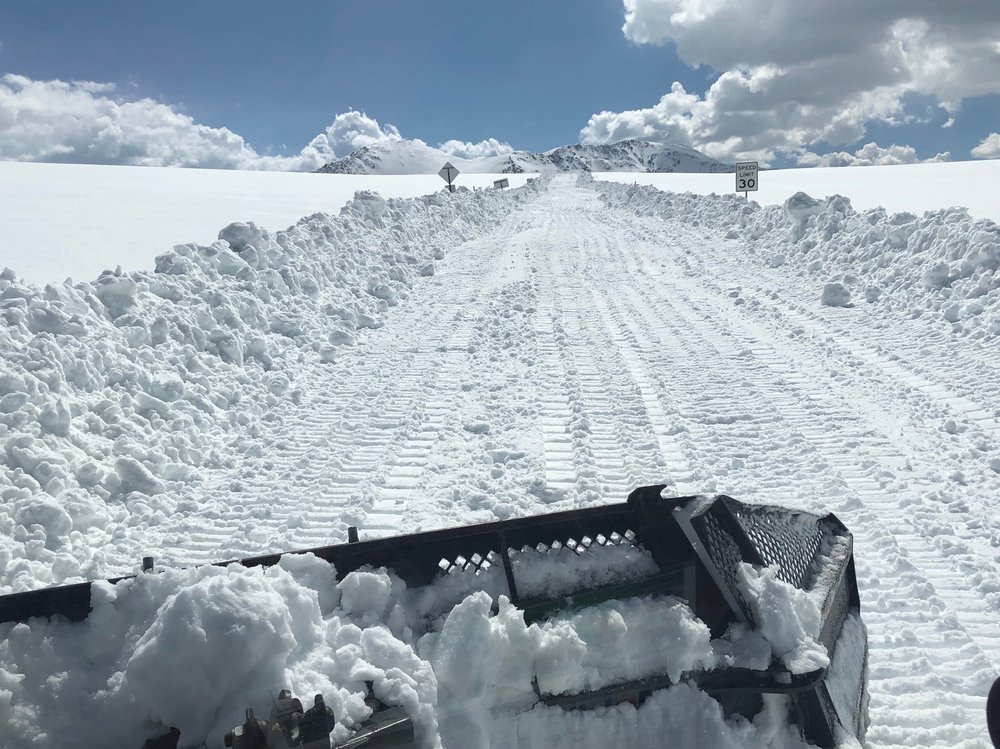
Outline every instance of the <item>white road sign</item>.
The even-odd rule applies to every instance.
[[[745,192],[758,190],[758,162],[745,162],[736,164],[736,191],[740,191]]]
[[[447,162],[438,173],[446,182],[450,185],[459,174],[459,170],[449,162]]]
[[[509,187],[509,182],[507,178],[502,178],[494,181],[494,188],[503,189]]]

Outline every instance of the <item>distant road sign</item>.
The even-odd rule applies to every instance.
[[[507,178],[502,178],[494,181],[494,188],[503,189],[509,187],[509,182]]]
[[[758,162],[745,162],[736,164],[736,191],[741,191],[745,192],[758,190]]]
[[[459,173],[459,170],[449,162],[447,162],[438,173],[450,186]]]

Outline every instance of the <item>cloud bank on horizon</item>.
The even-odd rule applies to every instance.
[[[690,67],[705,66],[721,74],[702,96],[688,91],[677,81],[652,107],[594,114],[580,133],[581,143],[601,143],[630,138],[685,142],[719,160],[755,159],[769,164],[780,154],[804,165],[868,158],[860,154],[813,154],[817,144],[854,144],[865,136],[868,122],[896,123],[915,116],[907,112],[905,96],[917,94],[931,97],[942,110],[953,116],[964,98],[1000,92],[1000,4],[993,0],[966,0],[959,4],[928,0],[909,0],[905,3],[873,3],[867,0],[630,0],[623,0],[625,12],[624,35],[635,44],[674,44],[679,58]],[[971,152],[976,157],[995,157],[998,151],[990,136]]]
[[[224,127],[206,126],[170,105],[148,98],[129,100],[118,96],[115,84],[89,81],[37,81],[21,75],[7,74],[0,77],[0,159],[4,160],[261,170],[310,171],[361,148],[379,142],[404,138],[391,123],[383,126],[363,112],[353,110],[336,115],[330,125],[294,155],[260,154],[238,134]],[[452,139],[438,146],[441,150],[462,157],[501,155],[514,151],[510,145],[491,138],[476,144]]]

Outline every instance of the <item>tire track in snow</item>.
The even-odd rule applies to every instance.
[[[594,306],[599,313],[606,329],[614,338],[615,353],[627,369],[638,393],[648,431],[654,438],[662,471],[658,475],[646,477],[632,486],[646,485],[661,482],[667,483],[675,494],[682,496],[696,491],[687,455],[671,431],[669,418],[663,402],[670,402],[661,378],[652,376],[639,353],[642,345],[617,312],[612,310],[607,299],[595,287],[591,289]]]
[[[592,429],[598,466],[605,480],[601,487],[606,497],[625,497],[634,487],[662,482],[670,483],[672,475],[662,450],[665,444],[658,438],[654,424],[655,414],[642,392],[603,319],[595,319],[592,313],[593,308],[588,303],[587,310],[577,308],[576,331],[571,331],[572,339],[585,344],[592,366],[583,382],[583,394],[590,406],[593,422]],[[581,296],[595,306],[601,305],[591,289],[582,290]],[[572,350],[576,360],[583,360],[583,345],[578,345]]]
[[[308,384],[308,400],[285,412],[267,414],[264,453],[249,459],[236,476],[221,470],[197,490],[209,499],[207,510],[194,506],[183,518],[158,528],[149,545],[169,563],[187,564],[346,541],[347,525],[366,526],[367,516],[380,500],[372,531],[388,532],[397,515],[385,513],[390,492],[381,492],[387,468],[394,457],[402,458],[401,446],[412,464],[415,451],[429,447],[427,424],[432,432],[444,403],[428,401],[456,341],[455,310],[467,306],[478,292],[486,270],[481,261],[499,237],[510,233],[517,221],[507,221],[497,232],[455,249],[438,277],[420,282],[402,304],[389,315],[384,327],[365,333],[357,346],[343,352],[334,363],[311,365],[298,379]],[[406,483],[402,461],[388,488]],[[402,511],[394,502],[391,509]]]
[[[592,291],[584,279],[595,259],[602,265],[609,252],[607,238],[590,222],[579,222],[576,214],[549,221],[545,235],[538,247],[539,263],[544,267],[545,286],[542,296],[552,303],[541,309],[537,324],[543,381],[543,410],[541,421],[545,445],[548,484],[558,490],[568,491],[571,480],[576,493],[575,506],[624,500],[633,487],[663,480],[667,470],[638,386],[621,358],[606,326],[592,316]],[[565,395],[568,413],[558,412]],[[562,390],[550,389],[561,380]],[[572,474],[566,469],[572,459]]]
[[[370,478],[393,445],[413,429],[420,417],[419,396],[433,381],[437,349],[447,333],[443,309],[431,319],[416,314],[407,320],[392,320],[394,330],[423,328],[422,336],[431,341],[430,352],[393,345],[379,351],[381,341],[372,341],[371,359],[356,369],[346,362],[329,373],[315,370],[309,373],[331,388],[317,387],[316,396],[273,426],[270,454],[262,458],[259,470],[207,493],[225,494],[228,506],[223,514],[214,509],[199,519],[214,521],[200,526],[188,522],[187,539],[179,538],[171,551],[183,563],[201,563],[217,559],[221,555],[249,555],[269,549],[308,547],[346,539],[346,525],[363,525],[365,514],[362,508],[375,500]],[[259,525],[260,516],[266,517],[266,528]]]
[[[415,490],[419,490],[427,465],[439,441],[440,434],[455,411],[455,405],[462,397],[459,379],[463,362],[467,359],[476,305],[470,304],[456,318],[447,343],[440,347],[435,358],[434,377],[423,394],[425,398],[424,413],[386,463],[381,478],[373,488],[374,498],[371,509],[367,512],[363,528],[359,530],[362,538],[391,536],[399,533],[404,515],[408,509]]]
[[[546,501],[553,503],[569,501],[575,506],[578,477],[578,463],[586,466],[588,460],[586,455],[577,455],[578,445],[573,442],[574,421],[579,419],[579,410],[574,414],[571,404],[574,394],[572,386],[563,367],[557,335],[558,315],[556,307],[540,304],[535,314],[535,330],[538,352],[540,406],[539,425],[541,431],[545,468]]]

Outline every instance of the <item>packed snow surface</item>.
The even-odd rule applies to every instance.
[[[362,568],[337,583],[334,568],[310,555],[286,556],[275,568],[201,567],[192,564],[345,541],[349,524],[374,537],[621,501],[636,486],[663,482],[674,495],[723,492],[742,500],[834,513],[851,529],[870,657],[871,747],[986,747],[985,695],[1000,666],[1000,411],[1000,228],[962,210],[861,210],[847,196],[789,191],[777,206],[557,175],[508,192],[465,191],[400,201],[360,192],[338,215],[314,214],[283,230],[225,220],[216,242],[165,247],[154,268],[46,288],[0,276],[0,588],[11,591],[137,571],[142,556],[155,556],[159,572],[93,588],[94,610],[86,622],[0,625],[0,744],[7,746],[136,746],[173,724],[187,741],[217,746],[248,704],[262,712],[280,687],[304,696],[323,691],[338,717],[338,740],[367,716],[363,682],[413,716],[423,747],[799,747],[780,697],[770,697],[753,723],[722,715],[716,702],[681,682],[644,703],[579,713],[533,706],[531,680],[565,694],[644,674],[779,661],[805,671],[829,658],[815,642],[815,602],[792,591],[772,568],[743,570],[764,625],[714,641],[681,600],[653,597],[609,602],[526,626],[494,568],[479,576],[448,574],[424,589],[409,589],[388,570]],[[864,649],[862,625],[849,619],[831,664],[835,702],[849,700],[859,676],[846,656]],[[573,574],[557,560],[519,570],[542,591],[561,595]],[[828,284],[842,285],[850,305],[823,304]]]
[[[68,276],[77,281],[93,280],[101,271],[119,266],[130,271],[152,269],[156,256],[183,242],[211,243],[220,227],[235,221],[252,221],[275,231],[296,223],[302,216],[318,212],[336,213],[360,190],[376,190],[384,197],[414,197],[439,191],[445,183],[433,171],[408,177],[328,175],[277,172],[8,162],[0,162],[0,267],[14,268],[19,276],[37,284],[60,283]],[[498,175],[464,173],[457,183],[471,188],[491,186]],[[506,175],[512,188],[524,184],[527,175]]]

